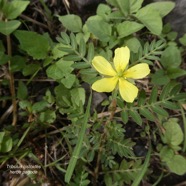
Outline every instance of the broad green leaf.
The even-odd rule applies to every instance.
[[[184,34],[179,40],[179,41],[182,45],[186,46],[186,34]]]
[[[183,134],[182,130],[180,126],[175,120],[176,119],[169,119],[168,121],[163,124],[165,131],[163,139],[165,143],[175,146],[177,146],[181,144],[183,140]]]
[[[158,11],[161,17],[163,17],[170,13],[173,9],[175,7],[175,3],[170,1],[166,1],[168,2],[157,2],[148,4],[147,7],[153,8],[154,10]]]
[[[163,51],[161,58],[161,63],[165,69],[174,68],[179,67],[181,63],[182,60],[180,51],[176,46],[172,46],[172,45],[168,47]]]
[[[4,34],[5,35],[9,35],[17,29],[21,24],[21,22],[17,20],[10,20],[12,21],[3,22],[5,21],[0,21],[0,33]]]
[[[3,133],[1,133],[2,137],[1,135],[1,140],[2,140],[0,144],[0,152],[4,153],[8,152],[12,149],[13,143],[12,138],[8,136],[5,134],[3,136]]]
[[[138,11],[141,7],[144,0],[130,0],[130,13],[134,13]]]
[[[143,25],[133,21],[126,21],[124,22],[123,22],[117,25],[117,30],[120,38],[122,38],[130,35],[140,30],[145,26]]]
[[[17,97],[17,98],[22,100],[27,98],[28,94],[28,91],[26,85],[20,80],[18,84]]]
[[[72,32],[81,32],[82,30],[82,22],[80,17],[76,15],[72,14],[68,14],[70,15],[58,16],[57,16],[59,20],[63,25],[66,29]]]
[[[152,75],[152,83],[156,85],[164,85],[168,83],[169,83],[170,79],[166,73],[163,69],[161,69],[157,71],[153,74]]]
[[[1,145],[3,141],[4,135],[5,137],[5,132],[0,132],[0,148],[1,150]]]
[[[163,162],[167,162],[172,160],[170,159],[172,159],[174,155],[174,151],[170,148],[167,146],[163,146],[159,154],[160,157]]]
[[[6,64],[10,59],[10,57],[8,55],[4,54],[5,53],[0,51],[0,65]]]
[[[108,0],[106,1],[117,8],[119,8],[120,12],[125,16],[127,16],[129,12],[130,8],[130,0]]]
[[[26,57],[21,57],[23,56],[16,55],[15,57],[14,55],[11,59],[11,65],[10,63],[11,68],[11,72],[13,72],[22,71],[22,70],[26,65]]]
[[[55,111],[50,110],[46,110],[46,111],[40,113],[39,118],[39,120],[43,123],[53,123],[55,121],[56,117],[56,115]]]
[[[67,74],[61,79],[61,83],[63,83],[66,88],[70,89],[73,85],[76,79],[76,76],[73,74]]]
[[[132,52],[137,53],[138,53],[139,49],[141,46],[141,44],[139,40],[135,37],[132,37],[125,40],[125,42],[126,44]]]
[[[13,0],[15,1],[7,2],[6,2],[4,7],[3,8],[3,13],[4,13],[6,18],[9,19],[16,19],[26,8],[30,2],[31,1],[27,1]]]
[[[179,155],[174,155],[170,162],[169,160],[167,163],[167,165],[171,171],[172,172],[179,175],[182,175],[186,173],[186,160],[183,156]]]
[[[76,88],[72,89],[70,93],[71,93],[71,98],[73,103],[75,103],[78,107],[81,103],[82,104],[84,105],[85,101],[85,90],[82,88]]]
[[[111,9],[110,6],[109,6],[105,4],[99,4],[99,5],[96,12],[97,14],[98,15],[102,17],[106,20],[108,19],[108,15],[111,13]]]
[[[186,70],[178,68],[169,68],[167,69],[167,73],[169,77],[169,78],[174,79],[175,79],[182,76],[186,75]]]
[[[50,49],[49,43],[48,39],[44,36],[31,31],[25,31],[19,30],[14,33],[15,37],[19,40],[20,44],[20,48],[25,51],[31,56],[35,59],[45,59],[47,57],[49,49]]]
[[[90,32],[95,35],[98,39],[102,41],[107,42],[110,40],[112,28],[110,24],[106,22],[105,22],[103,18],[99,16],[93,16],[89,18],[86,22],[86,24]]]
[[[72,72],[73,68],[71,67],[73,63],[74,62],[67,61],[69,62],[62,61],[64,60],[60,60],[58,61],[52,65],[48,67],[49,68],[45,71],[47,72],[47,76],[54,79],[55,80],[59,80],[63,79],[66,75],[67,76]]]
[[[40,66],[39,64],[29,64],[25,66],[22,72],[24,76],[32,75],[39,71],[41,67]]]
[[[144,24],[152,33],[156,35],[160,35],[162,31],[162,20],[160,16],[158,11],[155,10],[151,7],[146,6],[144,7],[137,12],[135,16],[136,16],[136,18]]]
[[[34,103],[32,107],[32,112],[35,113],[43,111],[46,107],[47,109],[48,103],[45,101],[41,101]]]

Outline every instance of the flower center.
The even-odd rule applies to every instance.
[[[123,71],[121,69],[118,73],[117,71],[117,75],[119,78],[123,76]]]

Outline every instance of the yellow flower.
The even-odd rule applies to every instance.
[[[127,69],[127,68],[129,61],[130,55],[130,51],[128,47],[122,47],[116,49],[114,59],[113,58],[114,68],[104,57],[100,56],[95,56],[92,62],[93,67],[101,74],[105,77],[93,83],[92,88],[94,90],[98,92],[111,92],[118,86],[121,97],[127,102],[133,102],[134,100],[137,96],[138,92],[138,88],[130,82],[129,83],[128,79],[138,79],[143,78],[149,74],[150,70],[148,64],[144,63],[138,64],[132,67]]]

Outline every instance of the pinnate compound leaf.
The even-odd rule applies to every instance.
[[[6,2],[3,8],[3,13],[4,13],[6,18],[9,19],[16,19],[26,8],[30,2],[31,1],[25,1],[17,0],[15,1],[15,0],[10,2]]]
[[[144,108],[143,108],[139,110],[140,114],[146,118],[151,121],[154,121],[155,120],[154,116],[148,109]]]
[[[15,31],[19,26],[20,26],[21,22],[17,20],[14,20],[10,21],[6,21],[8,22],[0,21],[0,33],[5,34],[3,35],[8,35]]]
[[[159,106],[155,105],[152,107],[152,109],[153,111],[158,114],[162,116],[168,117],[169,116],[168,112]]]
[[[172,11],[175,6],[175,4],[176,3],[172,2],[168,1],[170,2],[159,2],[151,3],[148,5],[146,6],[152,8],[157,11],[158,11],[161,17],[164,17],[165,16]]]
[[[138,124],[141,125],[142,123],[142,119],[140,115],[139,116],[138,112],[133,110],[134,111],[129,110],[129,113],[134,121]]]
[[[69,15],[59,16],[58,17],[59,21],[61,22],[66,29],[72,32],[80,32],[82,29],[82,22],[80,17],[76,15],[72,14]]]
[[[39,59],[45,59],[47,56],[49,49],[49,43],[48,39],[44,36],[31,31],[23,31],[19,30],[14,33],[15,37],[19,40],[20,44],[20,48],[25,51],[31,56],[35,59],[41,60]]]
[[[159,14],[159,12],[158,12],[151,7],[146,6],[142,8],[135,14],[137,15],[135,15],[137,19],[143,23],[152,33],[156,35],[160,35],[162,31],[162,20]]]

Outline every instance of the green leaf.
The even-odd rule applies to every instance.
[[[170,159],[172,159],[174,155],[174,151],[170,148],[167,146],[163,146],[159,154],[160,157],[163,162],[167,162],[172,160]]]
[[[141,108],[139,111],[141,115],[148,119],[148,120],[153,121],[155,120],[155,118],[153,114],[147,109],[145,108]]]
[[[74,62],[66,62],[61,59],[61,60],[58,61],[52,65],[48,67],[47,71],[46,69],[47,76],[54,79],[55,80],[60,80],[64,78],[62,77],[64,77],[72,72],[73,68],[71,67],[73,63]]]
[[[11,59],[11,65],[10,63],[11,68],[11,72],[13,72],[22,71],[22,70],[26,65],[26,58],[21,56],[15,55],[17,56],[13,56]]]
[[[70,52],[72,52],[71,49],[67,46],[61,43],[57,43],[59,44],[56,44],[52,51],[53,57],[53,59],[57,59],[63,57],[64,56]],[[67,49],[67,51],[64,50]]]
[[[61,79],[61,83],[63,83],[66,88],[70,89],[73,85],[76,79],[76,76],[73,74],[67,74]]]
[[[134,0],[130,0],[130,13],[134,13],[138,11],[141,7],[144,0],[136,0],[138,1]]]
[[[7,63],[10,59],[10,57],[8,55],[4,54],[5,53],[0,51],[0,65],[3,65]]]
[[[157,71],[153,74],[152,75],[152,83],[156,85],[164,85],[168,83],[169,83],[170,79],[168,76],[169,75],[166,75],[164,70],[162,69],[161,69]]]
[[[158,88],[155,86],[154,86],[151,93],[149,100],[150,105],[151,104],[157,101],[158,93]]]
[[[33,113],[37,113],[43,111],[46,107],[47,109],[48,103],[45,101],[40,101],[35,103],[34,103],[32,107],[32,109]]]
[[[119,35],[119,38],[122,38],[130,35],[140,30],[145,26],[143,25],[133,21],[125,21],[121,23],[120,22],[117,26],[117,30]]]
[[[152,105],[152,110],[156,113],[163,116],[168,117],[169,116],[168,112],[159,106],[155,105],[153,107]]]
[[[186,70],[178,68],[168,68],[167,71],[167,75],[170,77],[168,78],[175,79],[182,76],[186,75]]]
[[[44,122],[49,123],[53,123],[54,122],[56,118],[56,114],[55,111],[50,110],[46,110],[46,111],[40,113],[39,118],[39,119],[42,123],[46,123]]]
[[[19,81],[18,86],[17,94],[17,98],[22,100],[27,98],[28,94],[28,91],[26,85],[21,81]]]
[[[129,118],[128,117],[128,112],[126,111],[122,111],[121,114],[122,121],[126,124],[127,123]]]
[[[4,153],[8,152],[12,149],[13,143],[12,138],[5,134],[7,133],[4,132],[0,132],[0,152]]]
[[[14,33],[15,37],[19,40],[20,44],[20,48],[25,51],[31,56],[35,59],[45,59],[47,57],[50,46],[49,48],[49,42],[47,38],[43,35],[41,35],[31,31],[25,31],[19,30]]]
[[[137,12],[135,16],[136,16],[136,18],[144,24],[152,33],[156,35],[160,35],[162,31],[162,20],[160,16],[158,11],[155,10],[151,7],[146,6],[144,7]]]
[[[137,124],[141,125],[142,123],[142,119],[140,115],[139,115],[137,111],[131,110],[129,110],[129,113],[132,118]]]
[[[32,75],[40,70],[40,68],[41,68],[39,64],[29,64],[25,66],[22,72],[24,76]]]
[[[173,146],[177,146],[181,144],[183,140],[183,133],[181,128],[175,119],[169,119],[167,122],[163,123],[163,124],[165,131],[163,138],[164,142]]]
[[[57,16],[59,20],[63,25],[65,28],[72,32],[81,32],[82,28],[82,22],[80,17],[76,15],[72,14],[68,14],[70,15],[61,16]]]
[[[106,1],[117,8],[119,8],[120,12],[125,16],[127,16],[129,12],[130,6],[130,0],[108,0]]]
[[[157,11],[158,11],[161,17],[163,17],[170,13],[173,9],[175,7],[175,3],[173,2],[172,2],[168,1],[170,2],[159,2],[151,3],[148,5],[146,6],[152,8]]]
[[[126,39],[125,42],[126,44],[132,52],[137,53],[138,53],[140,46],[141,48],[141,44],[140,41],[135,37],[131,37],[133,38]]]
[[[179,155],[174,155],[170,162],[169,160],[167,163],[167,165],[171,171],[172,172],[179,175],[184,175],[182,174],[186,173],[186,160],[183,156]]]
[[[168,46],[163,52],[161,58],[161,64],[162,64],[164,68],[168,69],[171,68],[175,68],[180,66],[182,60],[180,51],[176,46],[170,45],[172,46]]]
[[[8,22],[0,21],[0,33],[4,34],[5,35],[9,35],[17,29],[21,24],[21,22],[17,20],[14,20],[10,21],[6,21]]]
[[[27,7],[30,2],[31,1],[25,1],[13,0],[15,1],[7,2],[6,2],[4,7],[3,8],[3,13],[4,13],[6,18],[9,19],[16,19]]]
[[[106,22],[105,22],[103,18],[99,16],[93,16],[87,19],[86,24],[90,32],[94,34],[100,41],[107,42],[110,40],[112,28],[111,25]]]
[[[84,105],[85,101],[85,90],[82,88],[76,88],[72,89],[70,93],[71,95],[72,102],[76,104],[77,106],[81,106],[79,105],[82,104]]]
[[[171,110],[179,109],[179,107],[177,103],[172,102],[168,101],[164,101],[163,103],[162,101],[162,106]]]
[[[186,46],[186,34],[184,34],[179,40],[180,43],[184,46]]]

